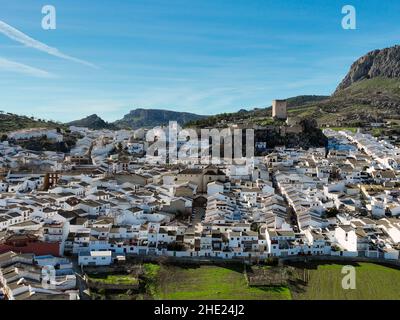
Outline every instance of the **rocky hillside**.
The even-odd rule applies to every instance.
[[[82,119],[70,122],[66,125],[70,126],[85,127],[95,130],[103,129],[107,129],[114,130],[118,128],[114,125],[105,121],[97,115],[95,114],[94,114],[89,116]]]
[[[400,78],[400,46],[394,46],[394,47],[371,51],[353,63],[348,73],[338,87],[336,93],[349,87],[353,84],[360,81],[379,77],[383,78],[396,79]]]
[[[131,111],[120,120],[113,123],[120,128],[130,128],[134,129],[142,127],[153,127],[161,125],[165,125],[169,123],[169,121],[175,121],[182,125],[191,121],[200,119],[206,117],[192,113],[153,109],[136,109]]]
[[[382,122],[389,119],[400,120],[400,45],[389,48],[372,51],[360,58],[352,64],[348,73],[331,96],[301,96],[288,99],[288,112],[290,117],[300,120],[310,118],[317,120],[319,126],[327,125],[334,126],[360,126],[367,125],[373,122]],[[219,122],[231,122],[240,121],[267,124],[271,123],[271,112],[270,107],[248,111],[244,110],[234,113],[216,115],[190,124],[194,126],[209,126]]]
[[[330,98],[320,102],[307,104],[295,109],[289,110],[290,117],[303,118],[312,117],[318,121],[319,125],[344,126],[361,126],[370,124],[372,122],[382,122],[389,119],[400,119],[400,79],[380,77],[370,79],[366,79],[356,82],[344,89],[337,90]]]
[[[314,103],[306,104],[299,108],[288,111],[292,117],[303,118],[312,117],[318,121],[319,125],[342,126],[363,126],[368,125],[372,122],[383,122],[390,119],[400,120],[400,46],[399,46],[372,51],[360,58],[352,64],[348,73],[339,85],[333,95],[328,99]]]

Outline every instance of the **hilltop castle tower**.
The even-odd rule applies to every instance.
[[[287,118],[287,101],[285,100],[273,100],[272,105],[272,116],[274,119],[281,120],[286,120]]]

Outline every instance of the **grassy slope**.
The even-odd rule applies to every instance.
[[[210,300],[221,299],[225,300],[232,299],[237,299],[244,300],[249,299],[262,300],[285,299],[291,299],[291,295],[289,289],[285,287],[261,288],[248,287],[242,270],[231,269],[215,266],[205,266],[190,268],[179,268],[170,266],[161,271],[160,277],[165,278],[160,281],[157,290],[157,298],[161,299],[182,300],[191,299],[195,300],[200,299],[206,299]]]
[[[310,270],[310,281],[304,293],[294,295],[294,299],[314,300],[318,299],[327,300],[352,300],[365,299],[369,300],[380,299],[384,300],[393,299],[400,300],[400,271],[396,269],[369,263],[360,263],[356,265],[356,290],[344,290],[341,285],[342,280],[344,276],[341,272],[343,265],[333,264],[321,265],[315,270]]]
[[[354,83],[349,87],[343,90],[336,92],[335,97],[345,97],[350,95],[354,97],[365,97],[365,92],[373,95],[377,94],[382,95],[400,96],[400,79],[392,79],[380,77],[376,77],[376,78],[359,81]]]
[[[341,284],[344,276],[341,272],[343,265],[335,264],[324,264],[310,270],[310,280],[308,286],[302,291],[292,291],[285,287],[248,287],[241,268],[227,268],[216,266],[186,267],[166,266],[159,267],[152,264],[148,269],[151,280],[148,288],[154,298],[159,299],[177,300],[198,299],[212,300],[219,299],[245,300],[250,299],[262,300],[285,299],[314,300],[331,300],[346,299],[350,300],[365,299],[369,300],[380,299],[395,299],[400,300],[400,270],[370,263],[360,263],[355,265],[356,269],[356,290],[343,290]]]
[[[64,125],[50,121],[39,120],[37,119],[33,119],[29,117],[12,114],[6,113],[0,115],[0,133],[5,133],[18,130],[32,128],[64,128]]]
[[[137,284],[139,280],[136,278],[129,275],[114,275],[108,274],[110,275],[92,275],[90,276],[91,280],[98,282],[104,283],[104,284],[125,285],[132,285]]]
[[[321,125],[330,124],[346,123],[347,126],[353,123],[355,124],[367,117],[371,119],[380,118],[390,119],[397,118],[399,113],[396,107],[388,106],[388,104],[395,104],[400,105],[400,79],[376,78],[364,80],[355,83],[344,90],[336,92],[331,98],[324,101],[308,104],[289,110],[289,115],[293,117],[311,117],[316,118]]]
[[[246,121],[250,123],[256,123],[262,125],[269,125],[275,122],[271,119],[272,115],[272,107],[267,107],[265,108],[258,108],[244,112],[238,112],[218,114],[195,121],[191,121],[186,125],[195,127],[198,126],[202,127],[207,126],[212,126],[221,121],[222,120],[229,122]],[[301,96],[292,97],[287,99],[287,106],[290,113],[292,109],[296,109],[313,102],[317,102],[325,100],[330,97],[324,96],[305,95]]]

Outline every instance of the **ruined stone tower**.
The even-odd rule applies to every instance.
[[[272,105],[272,116],[274,119],[281,120],[286,120],[287,118],[287,101],[285,100],[273,100]]]

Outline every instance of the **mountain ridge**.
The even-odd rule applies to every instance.
[[[159,109],[151,109],[137,108],[133,109],[121,119],[114,122],[113,124],[120,128],[125,128],[136,129],[140,127],[153,127],[163,125],[167,125],[171,121],[176,121],[178,124],[183,125],[190,121],[191,121],[207,117],[207,116],[186,112],[173,111],[169,110]]]
[[[104,129],[109,129],[114,130],[118,128],[114,125],[114,124],[106,122],[100,117],[96,114],[93,114],[78,120],[72,121],[67,123],[67,125],[71,126],[84,127],[95,130]]]

